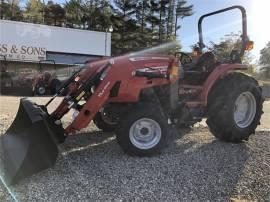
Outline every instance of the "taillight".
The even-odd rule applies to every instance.
[[[253,49],[254,47],[254,42],[252,41],[248,41],[246,44],[245,50],[249,51]]]

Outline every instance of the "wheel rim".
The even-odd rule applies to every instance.
[[[242,128],[246,128],[247,127],[253,122],[256,112],[256,100],[254,96],[251,92],[242,92],[238,97],[235,102],[234,109],[234,120],[238,127]]]
[[[133,123],[133,124],[130,129],[129,134],[130,140],[133,145],[140,149],[150,149],[157,145],[159,142],[161,138],[161,128],[159,124],[154,120],[147,118],[142,118]]]
[[[41,95],[45,94],[45,90],[46,91],[44,87],[39,87],[38,90],[39,94]]]

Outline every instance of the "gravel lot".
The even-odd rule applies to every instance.
[[[244,200],[261,201],[270,201],[270,102],[265,102],[262,124],[247,143],[237,144],[222,143],[213,137],[203,123],[199,124],[191,130],[187,129],[180,131],[174,130],[174,140],[168,148],[160,155],[149,158],[130,157],[124,154],[116,142],[114,134],[101,132],[92,124],[78,135],[69,137],[65,143],[60,146],[61,154],[55,166],[22,181],[9,189],[19,201],[99,201],[123,200],[146,201],[203,201],[207,200],[214,201]],[[0,132],[2,135],[14,119],[18,107],[19,98],[2,96],[0,100]],[[13,201],[6,188],[0,182],[0,201]],[[33,100],[39,103],[44,103],[48,98],[35,98]],[[69,120],[71,116],[66,116],[65,123]]]

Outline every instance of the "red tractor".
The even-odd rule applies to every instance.
[[[3,161],[0,165],[4,168],[4,178],[6,183],[14,183],[20,179],[51,166],[55,163],[58,153],[57,145],[64,142],[65,138],[88,126],[92,119],[98,127],[106,131],[114,131],[120,146],[128,155],[149,156],[160,152],[169,138],[172,125],[193,124],[205,117],[210,130],[215,137],[222,141],[237,143],[248,139],[250,135],[254,133],[256,128],[260,121],[263,103],[262,93],[257,81],[251,77],[241,72],[247,69],[246,65],[241,64],[241,59],[245,51],[252,45],[247,36],[246,13],[244,8],[240,6],[234,6],[201,16],[199,23],[199,51],[203,52],[204,47],[201,24],[204,18],[233,9],[241,9],[243,21],[242,44],[241,50],[234,51],[226,64],[215,60],[215,55],[210,52],[202,53],[192,65],[182,65],[180,61],[189,56],[182,52],[180,57],[161,55],[132,54],[88,63],[84,68],[77,71],[64,83],[53,97],[44,105],[37,105],[26,99],[21,99],[19,110],[14,122],[0,140],[0,154]],[[50,103],[68,87],[69,91],[58,106],[52,113],[48,113],[47,108]],[[61,122],[62,117],[73,108],[78,113],[70,124],[64,128]]]
[[[39,68],[40,74],[39,74],[34,78],[33,79],[32,88],[34,96],[35,95],[54,95],[57,91],[61,85],[61,81],[57,78],[56,71],[56,65],[54,60],[43,60],[39,61]],[[53,66],[53,71],[44,71],[43,73],[43,64],[52,64]]]

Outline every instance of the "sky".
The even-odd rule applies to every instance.
[[[268,27],[267,20],[270,19],[270,0],[187,0],[189,4],[194,4],[194,14],[180,21],[181,29],[177,32],[178,38],[177,38],[181,43],[184,51],[191,51],[190,46],[198,42],[197,22],[200,16],[207,13],[235,5],[239,5],[244,6],[247,12],[248,20],[248,34],[251,40],[255,41],[254,48],[251,53],[255,56],[254,62],[259,59],[259,55],[260,51],[266,44],[270,39],[270,28]],[[221,37],[232,32],[236,33],[241,30],[241,16],[240,11],[236,10],[223,14],[217,15],[213,17],[206,18],[203,24],[203,29],[205,41],[206,45],[210,41],[218,42]],[[61,4],[65,3],[65,0],[55,0],[53,1]],[[48,0],[45,0],[46,3]]]

